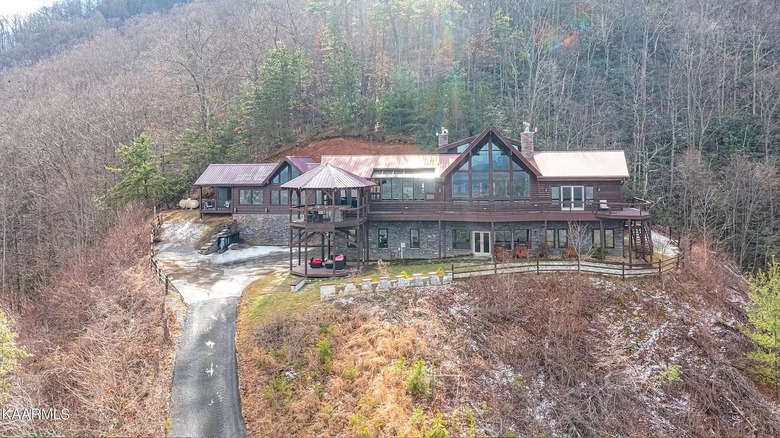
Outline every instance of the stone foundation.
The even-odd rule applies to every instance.
[[[320,287],[320,297],[322,301],[362,294],[381,293],[404,288],[448,285],[452,283],[452,272],[445,272],[443,276],[438,275],[436,272],[432,272],[425,276],[422,274],[414,274],[412,278],[407,278],[403,276],[398,276],[394,279],[389,279],[384,277],[375,282],[370,279],[363,279],[360,284],[352,283],[348,283],[343,285],[329,284],[322,284]]]
[[[272,245],[287,246],[289,242],[289,216],[282,214],[234,214],[233,217],[236,222],[241,239],[248,243],[256,245]]]

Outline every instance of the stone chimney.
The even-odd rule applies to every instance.
[[[534,139],[533,139],[536,129],[533,131],[530,130],[530,124],[527,122],[523,122],[524,130],[521,134],[520,140],[521,146],[521,154],[525,157],[529,159],[533,159],[534,149]]]
[[[448,135],[448,131],[446,128],[442,127],[441,129],[441,133],[437,132],[438,142],[438,146],[441,147],[446,145],[449,144]]]

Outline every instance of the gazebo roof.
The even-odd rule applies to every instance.
[[[375,183],[369,180],[359,176],[328,163],[319,166],[281,185],[281,188],[296,189],[338,189],[361,188],[373,186]]]

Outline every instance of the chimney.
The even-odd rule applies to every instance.
[[[525,157],[529,159],[533,159],[534,149],[534,142],[533,138],[536,131],[536,129],[533,131],[530,130],[530,124],[527,122],[523,122],[524,130],[521,134],[520,142],[521,144],[521,154]]]
[[[441,133],[437,132],[438,142],[438,146],[441,147],[446,145],[449,143],[448,138],[448,130],[442,126],[441,130],[442,129]]]

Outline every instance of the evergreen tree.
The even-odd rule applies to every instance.
[[[160,169],[161,159],[153,152],[151,139],[147,133],[142,133],[129,145],[121,144],[117,151],[125,166],[121,168],[107,168],[111,171],[122,174],[123,178],[112,190],[114,196],[120,201],[129,202],[138,200],[145,201],[157,201],[163,190],[165,183],[165,179],[161,174]]]
[[[751,277],[751,287],[747,309],[748,319],[752,327],[746,330],[747,335],[761,347],[753,352],[749,353],[749,357],[754,360],[757,374],[760,380],[764,382],[774,384],[777,390],[780,391],[780,283],[780,265],[773,259],[769,264],[766,271],[760,271],[755,275]]]

